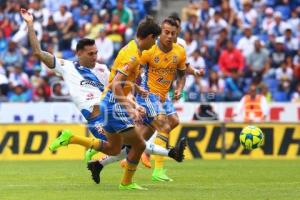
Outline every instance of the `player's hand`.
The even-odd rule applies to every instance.
[[[129,111],[129,116],[131,117],[135,124],[139,125],[143,123],[143,120],[141,115],[138,110],[134,109],[130,112]]]
[[[138,86],[137,89],[137,93],[138,93],[144,98],[146,98],[149,94],[149,92]]]
[[[27,24],[32,24],[33,22],[33,15],[26,10],[27,9],[21,8],[20,11],[20,13],[23,19],[24,19]]]
[[[145,116],[146,114],[146,109],[142,106],[139,105],[136,107],[137,111],[142,115],[140,116]]]
[[[199,70],[195,70],[194,74],[196,75],[194,76],[201,77],[205,75],[205,68],[200,68]]]
[[[172,98],[176,101],[177,101],[181,98],[182,94],[183,93],[179,90],[175,90],[174,93],[174,97]]]

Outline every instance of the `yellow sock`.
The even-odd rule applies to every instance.
[[[166,148],[168,143],[168,134],[164,133],[158,133],[157,137],[155,138],[155,142],[154,142],[155,144],[160,146]],[[155,169],[162,169],[164,165],[164,156],[156,155],[154,157],[155,165]]]
[[[132,183],[132,179],[135,172],[137,168],[138,164],[138,163],[127,162],[129,161],[127,159],[126,162],[125,169],[124,173],[123,178],[121,182],[122,185],[127,185],[131,183]]]
[[[102,140],[101,140],[94,138],[83,137],[81,136],[73,135],[70,139],[70,144],[76,144],[81,145],[87,148],[92,148],[96,150],[100,150],[102,147]]]

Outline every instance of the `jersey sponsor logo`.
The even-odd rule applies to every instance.
[[[176,64],[178,60],[178,58],[175,54],[173,57],[173,62],[172,60],[173,64]]]
[[[169,84],[172,82],[169,80],[167,80],[162,77],[159,77],[156,81],[163,84]]]
[[[131,56],[130,59],[130,61],[134,62],[135,60],[136,62],[136,57],[135,56]]]
[[[161,75],[169,74],[173,75],[172,74],[176,72],[176,69],[175,68],[167,67],[168,68],[160,67],[154,67],[150,68],[151,72],[154,73]]]
[[[82,80],[80,83],[80,85],[85,86],[91,86],[99,88],[103,88],[104,86],[102,83],[89,80]]]

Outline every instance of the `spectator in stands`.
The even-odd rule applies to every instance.
[[[204,0],[202,1],[201,2],[200,9],[199,9],[197,17],[198,15],[199,17],[199,21],[202,26],[206,26],[206,25],[210,19],[211,18],[213,17],[215,10],[214,8],[209,5],[209,1],[208,0]]]
[[[300,80],[300,49],[298,49],[297,54],[294,58],[293,61],[293,66],[294,76],[296,80]]]
[[[268,105],[266,99],[263,95],[259,94],[257,90],[257,85],[253,84],[251,84],[249,88],[249,92],[241,99],[238,105],[234,111],[233,117],[235,117],[242,113],[242,117],[243,121],[248,122],[258,122],[266,120],[268,112]]]
[[[228,26],[227,22],[222,18],[220,11],[215,11],[214,16],[214,17],[209,20],[206,28],[207,30],[206,34],[207,36],[207,42],[209,46],[214,46],[217,39],[221,31]]]
[[[47,33],[48,33],[50,37],[57,38],[59,30],[58,27],[53,18],[53,16],[49,16],[48,21],[48,22],[45,28],[46,32]]]
[[[245,24],[243,28],[244,34],[244,35],[238,42],[236,48],[240,50],[244,57],[247,58],[254,49],[254,43],[258,38],[254,35],[252,35],[252,33],[251,26],[249,24]]]
[[[132,28],[133,16],[132,12],[129,8],[124,5],[124,0],[117,0],[117,6],[115,10],[113,10],[112,14],[115,15],[119,16],[120,23],[125,24],[126,27],[125,31],[125,41],[128,41],[133,37],[134,33]]]
[[[295,33],[299,32],[300,21],[297,11],[297,9],[293,9],[291,13],[291,18],[287,20],[289,21],[287,22],[288,24],[291,28],[293,33],[295,34]]]
[[[255,29],[257,25],[257,19],[258,15],[255,9],[253,9],[252,5],[252,1],[250,0],[243,0],[242,2],[243,6],[243,10],[238,13],[238,25],[241,30],[242,30],[245,25],[250,25],[250,26],[252,30],[256,30]]]
[[[196,35],[200,33],[202,30],[201,25],[199,20],[198,15],[192,14],[194,15],[190,14],[192,15],[189,15],[185,30],[192,33],[192,35]]]
[[[17,47],[17,44],[15,42],[11,41],[10,41],[8,45],[8,49],[1,54],[0,56],[0,60],[1,60],[3,65],[6,70],[16,65],[21,66],[23,65],[23,57],[21,53]]]
[[[202,87],[203,87],[205,92],[207,92],[207,98],[209,95],[210,99],[208,100],[217,101],[224,101],[225,97],[224,91],[225,87],[225,83],[223,79],[219,77],[217,72],[213,71],[211,71],[209,75],[209,77],[207,81],[203,81],[202,83]],[[214,95],[211,95],[212,94]]]
[[[97,57],[98,62],[107,64],[109,66],[113,61],[114,46],[112,41],[106,36],[106,32],[104,28],[101,28],[98,34],[98,36],[96,40],[95,39],[95,44],[99,52],[98,53],[98,59]]]
[[[50,98],[50,101],[70,101],[70,96],[68,95],[63,87],[63,82],[57,82],[53,84],[51,88],[52,90]]]
[[[14,65],[11,72],[9,74],[9,82],[11,86],[21,85],[22,86],[25,88],[31,88],[31,84],[28,76],[23,70],[22,66],[18,65]]]
[[[13,86],[12,92],[9,97],[9,101],[12,102],[26,102],[31,100],[30,93],[27,91],[26,90],[22,85],[18,84]]]
[[[186,47],[185,48],[186,52],[186,56],[189,57],[193,54],[198,47],[197,41],[193,38],[193,36],[192,32],[186,31],[184,34],[184,39],[186,43]]]
[[[1,66],[1,62],[0,65],[0,102],[8,101],[7,95],[9,91],[8,79],[5,73],[5,71],[3,67]]]
[[[237,15],[233,8],[230,5],[230,0],[223,0],[221,4],[221,15],[223,19],[227,22],[229,26],[228,28],[230,29],[233,27],[231,26],[236,26],[237,24]]]
[[[88,6],[86,5],[82,5],[80,11],[78,20],[75,22],[77,23],[79,27],[81,27],[90,22],[91,20],[91,11],[90,11]],[[74,20],[73,16],[72,17]]]
[[[68,11],[67,6],[65,5],[60,5],[59,10],[56,10],[53,15],[53,19],[54,21],[57,25],[60,31],[61,30],[62,30],[69,19],[70,18],[72,18],[72,13]]]
[[[231,73],[233,69],[237,69],[239,75],[242,75],[244,67],[244,58],[240,51],[234,47],[234,46],[233,42],[229,40],[227,43],[226,48],[227,49],[223,50],[220,56],[219,61],[219,66],[221,70],[222,73],[226,76],[230,76],[233,74]]]
[[[291,102],[298,103],[300,103],[300,81],[297,85],[296,90],[292,95],[291,100]]]
[[[244,77],[239,76],[237,69],[233,69],[231,72],[231,76],[227,77],[225,80],[225,99],[228,101],[239,101],[242,97],[244,93],[245,84],[243,78]]]
[[[48,101],[49,96],[48,95],[46,89],[43,85],[38,85],[35,89],[34,87],[32,101],[37,102],[43,102]]]
[[[262,21],[262,28],[263,32],[268,33],[269,29],[270,31],[272,27],[275,22],[274,20],[273,13],[274,13],[273,8],[269,7],[265,9],[265,16]]]
[[[262,77],[264,73],[268,71],[269,67],[269,55],[268,51],[264,48],[262,47],[261,42],[261,41],[257,39],[254,44],[255,48],[254,49],[247,58],[247,69],[246,76],[254,77],[258,75],[261,77]]]
[[[29,11],[30,12],[33,14],[35,21],[37,21],[44,27],[46,27],[48,23],[48,20],[51,14],[49,10],[45,7],[42,6],[42,0],[33,0],[33,2],[31,4]]]
[[[108,34],[108,38],[112,41],[113,41],[114,47],[114,52],[116,52],[121,48],[123,41],[123,37],[125,33],[126,29],[126,25],[120,21],[119,15],[115,14],[114,13],[112,17],[111,24],[110,22],[106,28],[107,34]]]
[[[284,62],[286,56],[286,52],[284,50],[284,43],[283,39],[278,37],[275,41],[275,48],[271,53],[270,57],[271,61],[271,70],[270,72],[272,76],[274,74],[276,69],[279,67],[282,62]]]
[[[33,75],[34,71],[34,69],[35,67],[40,65],[40,63],[38,59],[33,55],[29,55],[28,59],[25,62],[24,72],[30,76]]]
[[[282,15],[279,11],[275,12],[274,17],[274,22],[270,25],[271,27],[269,30],[269,35],[270,33],[276,37],[282,36],[284,33],[285,29],[287,25],[282,19]]]
[[[284,32],[284,36],[280,37],[280,39],[284,41],[285,51],[290,55],[294,55],[296,54],[298,49],[299,49],[299,42],[298,38],[294,37],[293,36],[292,32],[292,28],[288,26],[286,26],[286,28]]]
[[[291,57],[289,56],[287,57],[286,57],[285,61],[281,63],[280,67],[276,69],[276,79],[281,82],[287,82],[291,83],[291,82],[293,78],[293,73]],[[281,84],[285,84],[287,83],[283,83]]]
[[[8,42],[4,35],[4,33],[2,29],[0,31],[0,56],[2,52],[3,53],[8,47]]]
[[[71,42],[75,35],[78,30],[78,25],[71,16],[70,18],[69,18],[65,21],[64,26],[60,29],[58,37],[59,37],[59,50],[61,51],[65,50],[69,50],[71,46]]]
[[[200,68],[205,69],[205,62],[201,54],[199,49],[198,49],[194,51],[191,56],[187,58],[187,61],[191,67],[197,70],[202,69]],[[197,77],[193,75],[187,75],[186,77],[186,81],[185,86],[186,90],[190,88],[193,84],[197,84],[200,85],[200,77]]]
[[[85,27],[86,37],[91,39],[95,39],[97,38],[99,34],[99,30],[104,28],[104,24],[102,23],[98,14],[96,13],[95,12],[92,16],[91,22],[86,24],[85,23]]]

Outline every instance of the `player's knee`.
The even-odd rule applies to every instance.
[[[144,141],[142,141],[137,143],[133,146],[131,147],[134,148],[136,152],[142,152],[146,149],[146,145]]]
[[[111,146],[110,151],[109,151],[111,156],[115,156],[119,155],[121,151],[121,147],[115,146]]]
[[[170,126],[171,130],[178,126],[179,124],[179,119],[177,118],[172,118],[172,120],[170,122]]]

